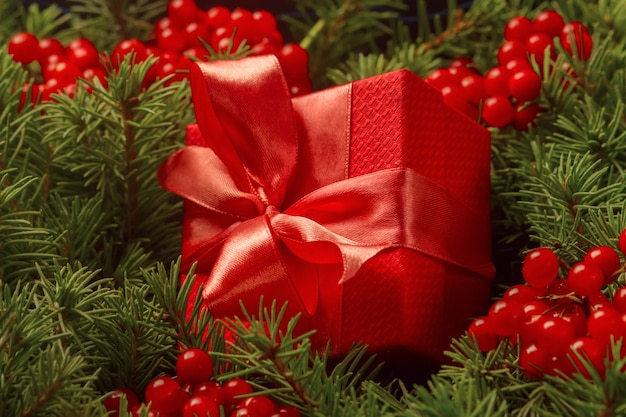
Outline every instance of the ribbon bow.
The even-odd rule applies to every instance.
[[[320,285],[338,286],[355,276],[362,264],[381,251],[397,247],[407,247],[486,276],[492,273],[490,260],[483,257],[484,249],[474,250],[476,234],[484,234],[483,225],[477,225],[467,209],[444,189],[409,168],[394,168],[349,178],[346,167],[349,148],[351,84],[326,90],[319,95],[292,101],[278,62],[274,57],[264,56],[237,60],[195,64],[191,71],[192,92],[199,134],[193,126],[187,135],[201,134],[207,146],[187,146],[173,154],[159,170],[158,177],[163,187],[182,196],[196,207],[188,219],[189,235],[187,258],[189,262],[198,262],[198,272],[207,276],[202,291],[209,309],[216,315],[231,315],[240,312],[239,300],[254,309],[261,294],[285,302],[308,315],[314,315],[319,304]],[[306,129],[317,129],[326,145],[303,143]],[[320,166],[308,167],[307,156],[298,153],[306,147],[315,147]],[[319,276],[318,265],[338,265],[336,274]]]

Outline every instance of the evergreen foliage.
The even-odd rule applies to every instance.
[[[376,361],[360,346],[332,367],[328,354],[311,352],[307,336],[292,332],[297,320],[272,303],[229,323],[218,323],[204,311],[198,299],[186,317],[191,279],[180,283],[179,262],[182,203],[158,185],[154,171],[184,140],[185,126],[193,121],[188,83],[158,82],[142,90],[142,81],[152,62],[135,64],[130,57],[108,75],[106,88],[100,83],[80,85],[73,98],[58,94],[53,101],[32,107],[20,105],[22,89],[30,80],[30,72],[13,62],[4,46],[0,51],[0,343],[0,416],[106,416],[101,400],[112,388],[125,387],[142,392],[151,377],[172,371],[178,346],[210,346],[223,377],[246,376],[260,392],[299,408],[305,416],[617,416],[626,415],[626,359],[611,362],[603,379],[590,368],[591,378],[548,376],[540,380],[528,380],[517,366],[518,348],[506,342],[485,355],[466,335],[453,342],[448,353],[451,361],[421,386],[407,381],[379,382]],[[418,0],[419,24],[415,26],[395,20],[405,4],[395,0],[304,0],[295,2],[301,17],[287,19],[295,37],[310,50],[312,76],[317,87],[351,81],[403,67],[423,76],[459,56],[471,57],[481,72],[494,65],[506,20],[521,13],[531,18],[544,9],[557,9],[566,19],[581,21],[591,28],[594,44],[592,58],[584,63],[561,55],[578,73],[577,88],[563,88],[564,81],[575,82],[565,71],[542,68],[542,109],[537,126],[527,132],[492,128],[492,176],[494,256],[498,266],[497,284],[519,283],[521,255],[537,245],[552,247],[567,264],[575,263],[592,245],[616,245],[618,233],[626,227],[626,118],[626,3],[618,0],[557,0],[553,1],[475,0],[468,11],[457,11],[455,1],[449,1],[450,14],[426,21],[424,2]],[[151,22],[165,10],[166,1],[73,0],[69,15],[57,6],[42,9],[13,0],[0,0],[0,41],[3,45],[14,32],[27,29],[40,36],[53,35],[64,41],[84,35],[108,53],[119,38],[147,38]],[[234,344],[227,346],[225,334],[234,332]]]

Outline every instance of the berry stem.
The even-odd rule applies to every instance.
[[[314,401],[303,388],[301,384],[294,378],[293,374],[280,358],[278,356],[280,345],[273,344],[275,345],[270,346],[267,352],[267,356],[273,363],[279,374],[283,376],[285,380],[293,389],[294,393],[306,404],[309,409],[317,409],[318,407]]]
[[[304,38],[300,42],[299,44],[302,48],[307,49],[310,47],[314,39],[318,37],[326,24],[326,20],[324,18],[320,18],[309,30]]]
[[[454,13],[453,23],[450,28],[442,32],[432,40],[422,44],[423,46],[418,53],[423,53],[423,52],[437,47],[444,43],[450,37],[457,34],[463,30],[470,28],[473,24],[468,20],[464,19],[465,14],[463,9],[457,9]]]

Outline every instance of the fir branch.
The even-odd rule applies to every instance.
[[[68,29],[68,23],[71,17],[63,10],[54,4],[50,5],[42,10],[37,3],[33,3],[28,7],[23,29],[33,34],[38,38],[41,38],[53,36],[58,38],[62,41],[69,40],[74,34],[70,32],[62,33]]]
[[[152,301],[153,296],[148,285],[144,283],[135,283],[129,280],[125,280],[122,287],[110,293],[106,300],[106,306],[114,311],[114,318],[107,323],[103,323],[100,349],[102,358],[100,362],[101,376],[98,382],[100,389],[105,392],[116,387],[125,387],[139,393],[143,391],[151,378],[173,368],[175,360],[176,344],[172,335],[174,331],[170,322],[163,320],[163,306]]]
[[[522,12],[518,2],[503,2],[495,0],[475,0],[467,11],[458,8],[456,1],[448,1],[447,19],[445,25],[441,21],[441,17],[438,13],[431,21],[427,20],[426,1],[420,0],[418,4],[418,22],[416,44],[420,45],[419,53],[430,52],[447,60],[456,57],[463,56],[472,58],[476,67],[481,71],[492,66],[495,61],[495,54],[500,42],[497,36],[493,36],[500,30],[507,19]]]
[[[22,28],[23,17],[25,13],[23,2],[16,0],[2,0],[0,3],[0,43],[4,45],[11,36]]]
[[[93,41],[100,51],[111,51],[118,42],[124,39],[134,38],[143,40],[148,39],[153,27],[153,21],[166,11],[167,0],[152,1],[148,0],[131,1],[125,0],[71,0],[70,8],[72,19],[72,26],[80,36],[85,37]]]
[[[17,397],[17,408],[20,417],[27,417],[48,414],[70,416],[77,415],[77,407],[87,399],[85,388],[91,385],[96,375],[85,375],[83,369],[85,362],[79,357],[71,355],[67,349],[63,349],[59,343],[54,343],[40,354],[37,361],[31,367],[24,381],[20,384],[24,389],[21,396]],[[36,401],[27,401],[35,397]]]
[[[398,11],[405,9],[404,2],[392,0],[326,0],[322,2],[315,0],[299,1],[296,5],[301,19],[285,18],[295,35],[296,39],[301,39],[300,44],[309,51],[310,73],[310,78],[323,84],[326,70],[335,66],[350,53],[357,51],[366,52],[379,49],[376,43],[384,36],[389,36],[392,32],[391,22],[398,16]]]
[[[228,375],[244,377],[251,379],[263,375],[263,380],[258,379],[254,382],[259,392],[267,392],[285,402],[311,411],[317,409],[318,405],[314,398],[305,389],[306,381],[318,375],[319,370],[309,369],[311,359],[310,343],[306,334],[298,336],[294,335],[295,327],[298,321],[298,316],[290,319],[283,334],[281,328],[286,306],[277,311],[276,302],[272,303],[270,309],[264,309],[261,298],[259,314],[256,318],[243,309],[243,319],[235,318],[226,320],[226,325],[235,335],[235,341],[224,354],[217,353],[216,357],[226,359],[233,370]],[[289,399],[280,394],[286,393],[296,397]]]
[[[38,284],[18,284],[11,286],[3,285],[0,297],[0,311],[11,311],[6,332],[3,343],[0,348],[0,372],[3,376],[0,380],[0,404],[2,404],[2,415],[20,416],[43,415],[81,415],[78,411],[87,408],[91,410],[98,408],[94,384],[98,370],[90,369],[86,360],[79,354],[73,352],[74,348],[65,344],[64,339],[73,336],[60,329],[55,318],[57,314],[38,294]]]
[[[357,56],[347,60],[339,68],[329,69],[327,76],[334,84],[341,84],[350,82],[381,74],[391,71],[399,69],[403,67],[401,63],[393,58],[387,60],[384,55],[376,55],[372,54],[368,55],[358,54]]]
[[[181,274],[180,263],[180,257],[176,262],[172,262],[168,272],[162,263],[157,264],[156,269],[144,271],[145,280],[150,287],[156,303],[162,307],[162,314],[161,319],[171,324],[172,332],[168,335],[175,339],[181,348],[188,348],[195,347],[216,352],[224,352],[224,331],[221,325],[215,321],[204,304],[201,291],[194,287],[195,276],[195,265],[185,274]],[[223,364],[216,364],[216,367],[221,368]],[[193,301],[190,297],[196,291]]]
[[[155,174],[158,167],[183,141],[185,127],[192,119],[188,85],[180,82],[165,87],[166,80],[162,80],[143,90],[143,79],[154,60],[135,64],[129,55],[116,69],[110,68],[106,90],[101,84],[94,84],[85,89],[80,83],[73,98],[63,95],[55,95],[56,102],[43,103],[44,120],[55,121],[44,133],[43,143],[53,150],[49,169],[53,178],[49,185],[50,198],[57,201],[66,200],[65,205],[74,200],[73,217],[67,217],[68,212],[48,210],[47,214],[62,218],[50,220],[59,227],[68,226],[82,216],[91,216],[87,221],[90,227],[81,228],[80,235],[63,231],[59,253],[65,255],[68,249],[91,239],[93,247],[84,263],[103,269],[104,274],[122,280],[127,271],[135,271],[135,278],[139,278],[137,267],[147,267],[154,264],[149,255],[155,252],[175,259],[180,246],[172,236],[179,236],[180,224],[179,219],[180,201],[159,186]]]

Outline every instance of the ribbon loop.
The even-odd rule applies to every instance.
[[[197,122],[208,141],[209,146],[232,172],[239,185],[245,184],[266,203],[280,206],[295,167],[297,156],[297,133],[289,91],[276,58],[272,57],[251,57],[245,60],[232,61],[228,60],[193,64],[190,76],[193,87],[192,91]],[[263,105],[256,105],[262,97]]]

